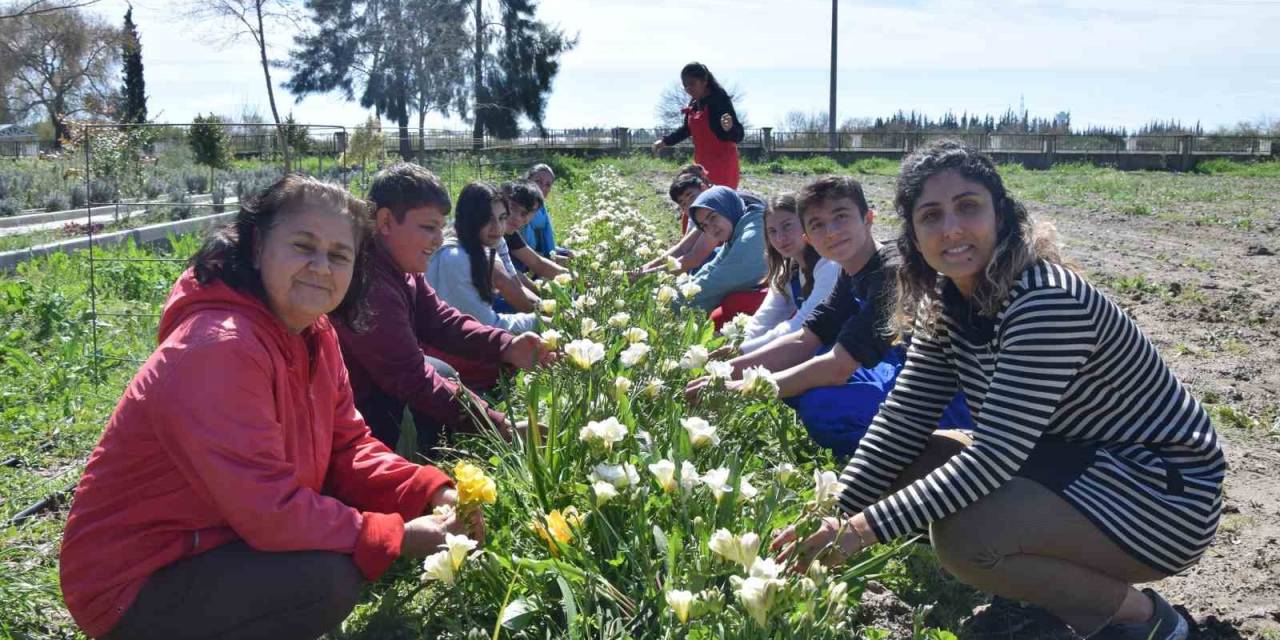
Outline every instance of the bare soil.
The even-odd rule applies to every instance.
[[[1280,202],[1271,196],[1280,188],[1280,180],[1210,177],[1186,175],[1156,181],[1184,191],[1203,181],[1232,196],[1216,201],[1177,204],[1141,216],[1101,195],[1070,206],[1026,201],[1034,217],[1054,223],[1067,258],[1129,312],[1178,376],[1209,407],[1230,466],[1225,487],[1225,511],[1216,541],[1198,564],[1185,573],[1160,582],[1156,588],[1194,622],[1192,638],[1211,639],[1258,638],[1280,640]],[[892,210],[893,177],[860,175],[873,209],[879,212],[877,235],[885,240],[897,234],[897,219]],[[742,188],[767,195],[801,187],[809,178],[801,175],[746,175]],[[1037,633],[1026,629],[1014,635],[961,635],[967,637],[1071,637],[1067,632],[1042,628]],[[665,195],[668,176],[652,176],[655,189]],[[1024,180],[1059,180],[1048,172]]]

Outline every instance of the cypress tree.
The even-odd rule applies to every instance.
[[[123,85],[121,99],[120,122],[125,123],[145,123],[147,119],[147,111],[141,45],[136,26],[132,19],[132,8],[130,4],[124,18],[124,26],[121,34],[123,71]]]

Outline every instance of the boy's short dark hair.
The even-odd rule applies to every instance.
[[[869,208],[862,185],[856,180],[847,176],[826,176],[817,179],[803,187],[797,195],[797,212],[803,225],[806,211],[811,206],[843,198],[850,198],[858,208],[861,216],[865,221]]]
[[[506,199],[532,212],[543,206],[544,200],[540,187],[531,181],[525,180],[515,180],[502,185],[501,192]]]
[[[701,189],[710,185],[700,173],[689,172],[678,175],[669,188],[669,196],[672,201],[678,203],[679,196],[688,189],[695,188]]]
[[[438,207],[447,216],[451,210],[451,201],[447,190],[437,176],[428,170],[416,164],[400,162],[381,170],[375,175],[369,187],[368,197],[373,215],[381,208],[389,209],[397,223],[402,223],[408,210],[428,206]]]

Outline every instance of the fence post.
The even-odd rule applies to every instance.
[[[1180,139],[1181,171],[1188,171],[1193,168],[1192,161],[1192,154],[1194,141],[1194,137],[1190,135],[1183,135]]]
[[[762,139],[761,143],[763,152],[766,156],[772,153],[773,149],[772,133],[773,127],[762,127]]]
[[[617,127],[615,130],[615,134],[620,150],[625,153],[629,152],[631,148],[631,137],[629,128],[625,127]]]

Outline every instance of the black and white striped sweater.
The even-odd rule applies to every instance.
[[[1040,261],[1025,271],[987,332],[962,318],[948,305],[933,336],[915,335],[898,381],[841,477],[840,507],[848,514],[863,512],[880,540],[888,540],[920,529],[969,505],[1018,474],[1042,435],[1096,447],[1086,469],[1058,492],[1133,556],[1166,573],[1174,574],[1193,564],[1211,543],[1218,524],[1226,464],[1207,413],[1167,368],[1151,343],[1124,312],[1080,276],[1060,266]],[[924,478],[887,497],[880,498],[899,472],[923,450],[942,412],[958,388],[963,391],[977,423],[973,445]]]

